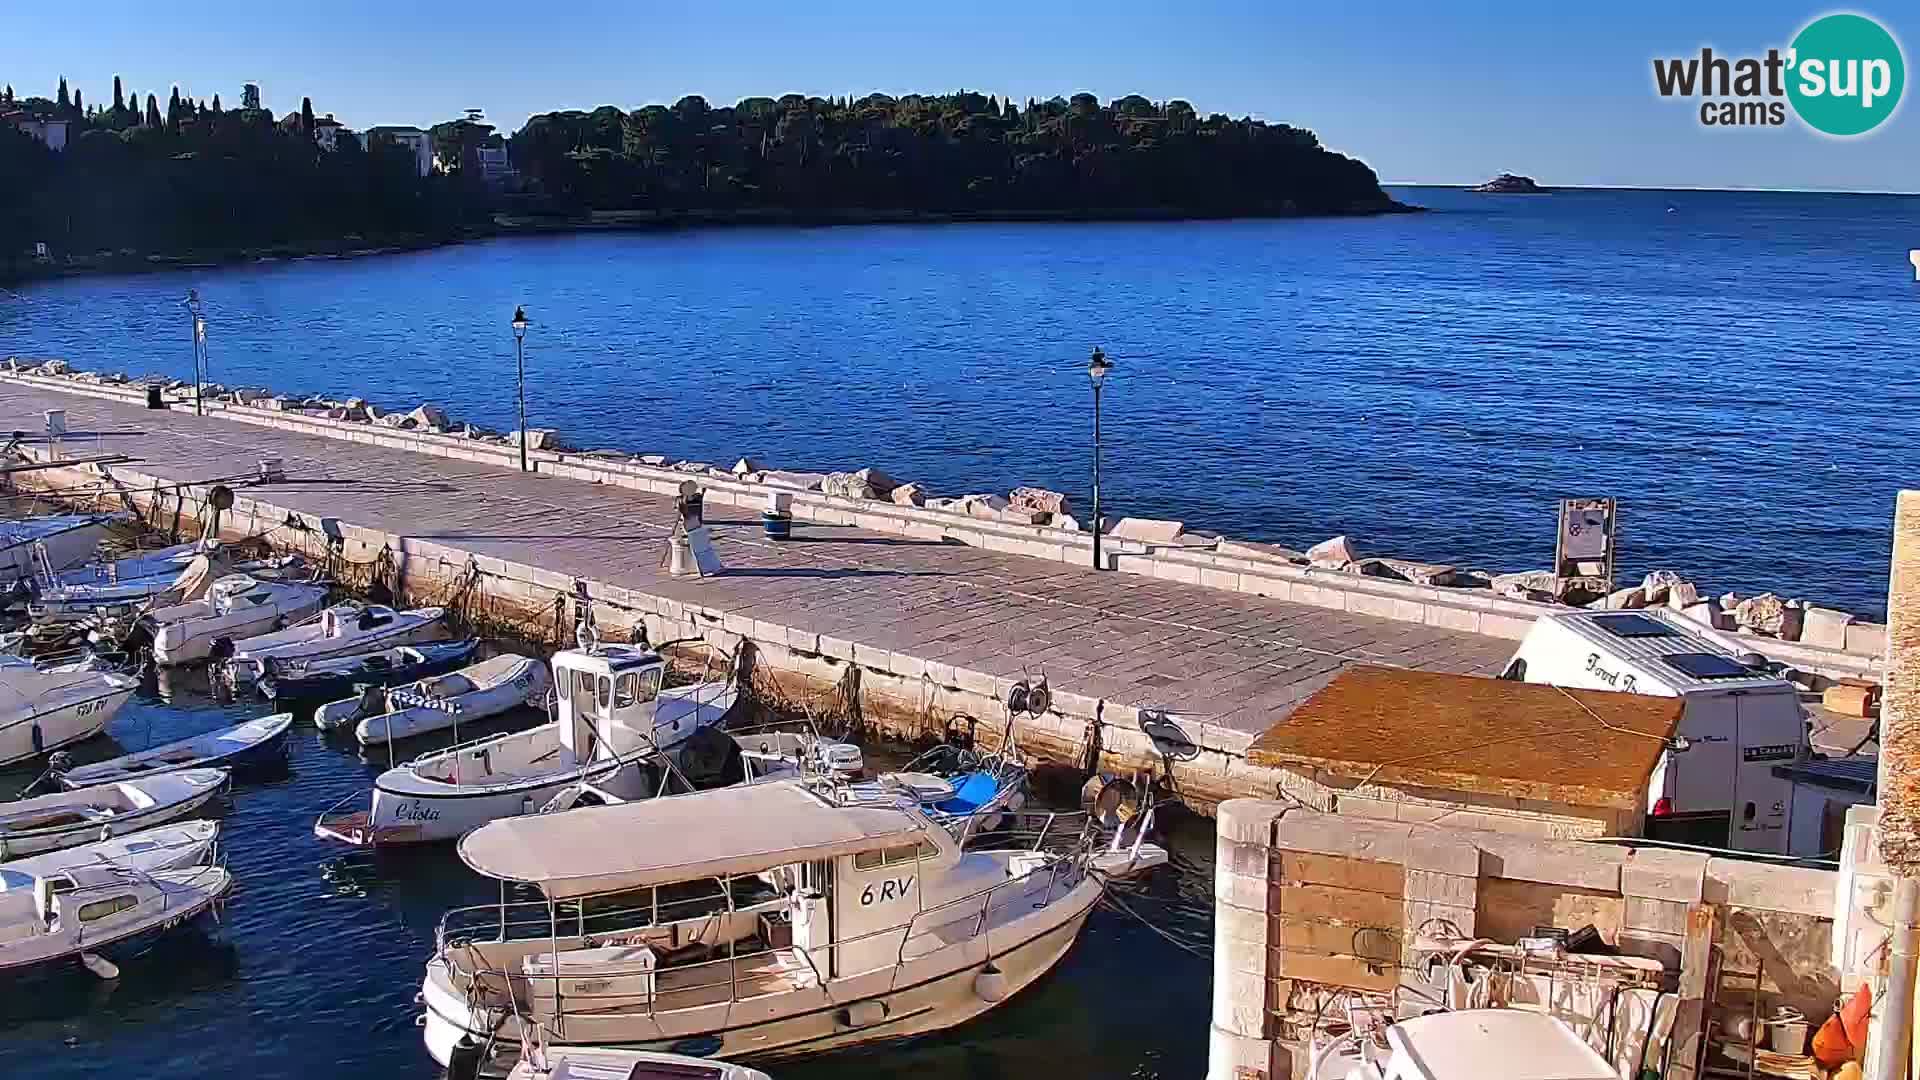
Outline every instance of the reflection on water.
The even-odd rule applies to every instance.
[[[449,848],[354,857],[312,835],[312,820],[324,807],[368,784],[388,763],[383,751],[367,762],[350,738],[323,737],[304,717],[292,730],[287,775],[239,786],[217,811],[224,823],[222,846],[237,882],[216,942],[174,938],[107,986],[78,971],[26,994],[0,994],[0,1076],[54,1078],[120,1075],[150,1080],[204,1080],[208,1077],[432,1077],[437,1069],[420,1043],[414,999],[439,918],[450,908],[496,900],[498,886],[467,871]],[[1078,1077],[1192,1077],[1204,1070],[1210,966],[1119,911],[1102,907],[1057,971],[1012,1002],[955,1031],[777,1065],[780,1079],[907,1075],[932,1080],[1032,1077],[1063,1069]],[[238,722],[268,711],[261,700],[218,698],[200,672],[167,672],[149,682],[110,727],[110,738],[77,748],[76,761],[96,760]],[[1174,866],[1126,890],[1126,903],[1177,939],[1205,948],[1211,936],[1211,824],[1187,819],[1171,830]],[[36,777],[34,768],[0,772],[0,795],[13,795]],[[407,756],[450,741],[450,734],[401,748]],[[499,729],[538,721],[530,712],[494,725]],[[494,728],[475,726],[461,733],[471,738]]]

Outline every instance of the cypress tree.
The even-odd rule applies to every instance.
[[[125,109],[121,78],[115,74],[113,82],[113,111],[120,114]]]
[[[63,111],[71,107],[68,84],[64,76],[60,76],[58,86],[56,104]]]
[[[151,92],[147,97],[145,126],[152,128],[160,128],[163,122],[159,112],[157,98]]]
[[[301,109],[301,134],[311,137],[314,131],[315,121],[310,97],[303,97]]]
[[[84,114],[84,109],[81,92],[76,87],[72,94],[72,107],[75,112]]]
[[[12,104],[14,98],[14,92],[11,84],[7,84],[4,90],[4,94],[0,95],[0,99]]]
[[[212,112],[217,115],[223,112],[219,95],[217,92],[213,97],[211,108]]]
[[[130,115],[133,126],[139,126],[141,119],[141,113],[138,94],[136,90],[128,95],[126,110]]]
[[[166,116],[166,123],[169,130],[174,131],[178,130],[182,106],[177,85],[171,90]]]

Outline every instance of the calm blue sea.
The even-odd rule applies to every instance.
[[[1087,352],[1101,344],[1119,365],[1105,393],[1105,496],[1111,509],[1302,546],[1344,531],[1373,551],[1507,570],[1550,563],[1556,498],[1569,494],[1621,497],[1625,569],[1675,568],[1714,590],[1776,590],[1868,612],[1883,610],[1894,490],[1919,481],[1920,393],[1910,361],[1920,302],[1906,251],[1920,245],[1920,198],[1815,194],[1577,190],[1530,198],[1414,188],[1395,193],[1436,213],[1355,220],[847,227],[604,234],[496,241],[407,255],[55,282],[0,299],[0,353],[65,356],[85,366],[190,373],[185,290],[196,285],[208,300],[213,378],[413,404],[426,399],[493,428],[512,427],[515,357],[507,322],[516,303],[527,305],[530,413],[580,442],[720,461],[754,453],[781,468],[877,467],[951,495],[1032,483],[1085,493],[1091,452]]]

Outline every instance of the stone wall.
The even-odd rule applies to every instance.
[[[1181,523],[1123,519],[1103,541],[1103,558],[1114,571],[1240,592],[1366,615],[1518,640],[1541,614],[1568,610],[1561,605],[1500,595],[1486,588],[1419,583],[1444,579],[1410,569],[1410,580],[1374,575],[1368,564],[1417,565],[1396,560],[1361,559],[1337,566],[1274,545],[1241,543],[1186,532]],[[758,514],[771,494],[781,495],[797,520],[854,527],[911,538],[945,540],[994,551],[1056,561],[1092,563],[1092,536],[1078,529],[1031,523],[1044,514],[1006,513],[981,496],[926,505],[825,493],[812,475],[772,472],[745,460],[735,469],[608,451],[577,453],[531,448],[528,461],[539,472],[656,493],[672,494],[685,479],[698,479],[709,507],[738,507]],[[518,465],[518,446],[462,431],[407,429],[329,416],[326,411],[268,407],[269,400],[253,404],[209,400],[205,407],[231,419],[315,435],[512,468]],[[1869,624],[1854,624],[1860,628],[1831,641],[1836,647],[1728,632],[1719,635],[1735,648],[1754,650],[1823,678],[1875,676],[1883,669],[1884,634]],[[12,370],[0,376],[72,393],[144,402],[145,389],[83,373],[43,374],[36,370]]]
[[[1479,938],[1510,944],[1540,926],[1594,929],[1680,1004],[1674,1023],[1681,1045],[1692,1045],[1718,1010],[1751,1008],[1756,972],[1762,1009],[1787,1003],[1818,1019],[1827,1016],[1843,986],[1831,963],[1835,873],[1669,850],[1551,840],[1425,825],[1399,825],[1322,815],[1279,801],[1235,800],[1222,805],[1218,816],[1214,1006],[1208,1076],[1214,1080],[1273,1080],[1304,1075],[1308,1040],[1342,995],[1357,993],[1385,1000],[1399,1016],[1417,1015],[1431,1007],[1437,992],[1431,971],[1415,962],[1422,939]],[[1557,993],[1541,997],[1543,1009],[1587,1014],[1567,1017],[1578,1030],[1588,1030],[1602,1002]],[[1718,987],[1708,982],[1708,957],[1718,954],[1726,977]]]

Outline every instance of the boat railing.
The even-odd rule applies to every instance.
[[[919,912],[908,921],[829,943],[735,950],[733,941],[712,948],[725,954],[711,959],[662,967],[651,963],[608,963],[567,970],[563,949],[549,971],[531,972],[490,965],[476,946],[484,944],[450,931],[450,925],[482,910],[496,910],[495,923],[472,923],[501,933],[501,940],[534,941],[588,936],[577,932],[584,923],[543,901],[455,910],[442,919],[439,956],[467,959],[468,994],[475,1005],[511,1008],[516,1013],[538,999],[550,1002],[551,1017],[519,1015],[522,1021],[540,1024],[565,1017],[569,1009],[603,1015],[616,1010],[644,1016],[758,997],[794,988],[791,980],[743,987],[742,974],[758,980],[770,973],[809,975],[817,986],[826,980],[819,958],[826,958],[826,971],[857,975],[838,962],[844,951],[862,947],[860,963],[872,964],[871,942],[888,942],[898,965],[992,934],[995,914],[1016,906],[1029,910],[1045,907],[1071,890],[1087,873],[1084,859],[1057,856],[1031,866],[1026,873]],[[508,918],[505,907],[538,908],[540,919]],[[611,931],[602,931],[616,944],[642,944],[638,937],[626,942]],[[937,941],[933,947],[914,952],[911,944]],[[655,925],[630,927],[629,932],[659,928]],[[671,973],[671,986],[660,986],[665,974]],[[585,914],[586,921],[614,913]],[[715,914],[741,914],[731,907]]]
[[[669,914],[668,922],[726,911],[731,895],[724,890],[692,895],[659,895],[658,890],[650,890],[651,896],[628,905],[589,911],[584,900],[550,902],[546,900],[508,901],[450,909],[442,917],[436,932],[436,945],[440,949],[487,931],[496,935],[491,941],[519,941],[553,937],[557,932],[579,937],[644,929],[662,924],[661,912]]]

